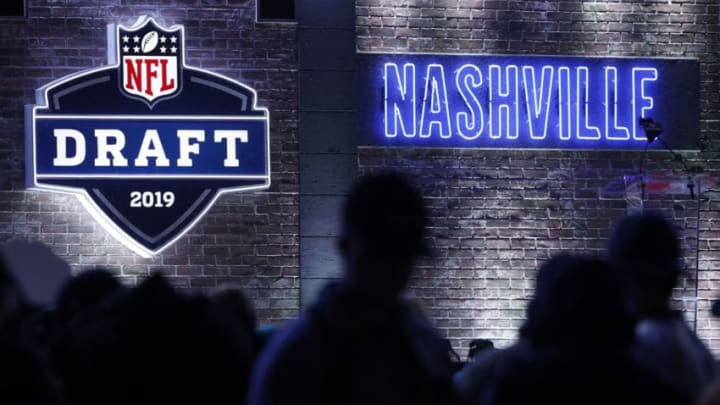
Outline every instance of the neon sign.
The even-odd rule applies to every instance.
[[[640,118],[652,117],[664,124],[664,141],[678,149],[696,149],[699,136],[699,68],[696,60],[510,56],[450,55],[400,55],[362,54],[360,69],[360,100],[361,144],[381,146],[417,146],[442,147],[641,150],[648,144],[639,122]]]
[[[29,187],[77,195],[84,206],[109,232],[137,253],[147,256],[160,252],[181,237],[206,213],[222,193],[264,189],[270,186],[269,143],[269,112],[256,106],[256,95],[254,90],[232,79],[184,64],[184,30],[182,26],[162,27],[151,18],[141,17],[132,27],[108,27],[109,65],[65,77],[36,90],[36,105],[26,106],[27,182]]]

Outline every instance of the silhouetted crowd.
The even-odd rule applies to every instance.
[[[338,247],[343,259],[344,277],[325,286],[317,299],[294,320],[270,330],[258,324],[253,305],[241,289],[233,287],[190,293],[173,288],[164,275],[152,275],[133,287],[127,287],[102,268],[81,273],[65,282],[52,305],[38,305],[28,300],[13,273],[0,260],[0,403],[33,405],[222,404],[272,405],[293,404],[413,404],[485,405],[500,404],[720,404],[720,380],[715,359],[679,312],[670,307],[672,292],[682,274],[680,243],[672,223],[657,213],[646,211],[621,217],[609,236],[607,254],[597,257],[567,252],[547,259],[536,272],[535,289],[516,341],[508,347],[495,348],[491,340],[477,339],[471,343],[468,362],[460,362],[418,302],[404,293],[417,259],[430,252],[424,232],[428,224],[423,199],[407,179],[395,173],[380,173],[360,178],[346,198]]]

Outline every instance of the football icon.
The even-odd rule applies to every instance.
[[[148,53],[154,50],[157,46],[159,41],[159,37],[157,31],[150,31],[143,36],[141,43],[141,48],[143,53]]]

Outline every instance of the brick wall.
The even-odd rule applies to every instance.
[[[431,206],[433,226],[430,234],[436,248],[435,256],[422,262],[411,291],[417,295],[459,352],[464,356],[470,338],[491,338],[500,346],[511,343],[524,316],[524,308],[532,293],[535,270],[541,262],[559,251],[602,253],[613,220],[634,206],[632,196],[626,195],[622,176],[638,172],[642,153],[372,148],[363,146],[358,153],[361,173],[392,167],[423,179],[420,185]],[[702,151],[683,153],[689,164],[702,166],[709,175],[719,175],[720,163],[719,49],[718,2],[714,0],[670,1],[521,1],[492,0],[432,0],[410,1],[356,0],[357,44],[359,52],[399,52],[493,54],[543,54],[552,55],[693,57],[700,60]],[[687,272],[676,292],[674,304],[696,326],[700,335],[716,352],[720,352],[720,322],[710,317],[709,306],[720,294],[720,230],[716,229],[720,217],[718,196],[706,191],[700,205],[685,195],[649,196],[645,204],[673,216],[682,234]],[[683,167],[668,154],[651,152],[644,164],[649,172],[672,168],[681,176]]]
[[[228,282],[244,287],[254,300],[262,321],[278,321],[293,317],[298,309],[300,283],[297,32],[294,23],[256,23],[253,0],[193,1],[76,0],[71,2],[28,0],[28,18],[0,20],[0,242],[20,237],[45,243],[78,272],[101,264],[130,284],[156,270],[168,274],[176,285],[187,288],[208,288]],[[200,223],[174,245],[152,259],[142,259],[115,241],[79,206],[75,197],[24,190],[23,105],[34,102],[34,89],[64,75],[106,64],[106,24],[111,23],[131,24],[142,13],[155,17],[160,23],[186,25],[187,62],[244,82],[258,91],[258,104],[270,109],[273,186],[265,192],[222,196]],[[559,251],[601,252],[612,220],[633,206],[632,198],[624,193],[623,175],[638,169],[642,156],[636,153],[363,148],[358,149],[358,169],[361,173],[393,167],[423,179],[420,185],[431,206],[435,256],[422,261],[411,288],[463,356],[470,338],[487,337],[502,345],[512,342],[532,291],[535,270],[542,261]],[[696,57],[701,61],[702,151],[683,155],[693,164],[702,165],[709,174],[720,175],[720,59],[718,2],[711,0],[683,1],[602,1],[406,0],[356,0],[357,50],[369,52],[441,52],[446,53]],[[710,301],[720,297],[720,244],[720,196],[708,191],[698,207],[685,196],[650,196],[645,204],[662,209],[676,219],[683,236],[688,272],[676,292],[676,303],[715,351],[720,350],[720,323],[709,316]],[[651,153],[644,165],[648,170],[681,169],[667,154]]]
[[[246,0],[188,1],[80,0],[69,2],[45,0],[28,0],[28,18],[0,18],[0,192],[0,242],[18,238],[45,243],[77,272],[98,266],[109,269],[131,285],[152,272],[166,273],[178,287],[210,288],[227,282],[245,288],[254,300],[262,321],[278,321],[296,316],[299,304],[298,219],[297,88],[296,25],[286,23],[255,23],[255,1]],[[23,106],[34,102],[34,90],[58,77],[107,64],[106,24],[130,25],[143,13],[165,25],[182,24],[186,28],[186,64],[204,68],[242,82],[258,90],[258,105],[270,110],[272,187],[264,192],[225,194],[193,229],[176,243],[153,258],[143,259],[117,242],[82,208],[75,197],[24,189],[24,149]]]

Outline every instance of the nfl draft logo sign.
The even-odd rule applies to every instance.
[[[139,254],[149,256],[161,251],[181,237],[208,211],[222,193],[265,189],[270,186],[269,145],[269,112],[256,106],[256,95],[253,89],[229,78],[204,70],[184,65],[184,31],[182,26],[162,27],[151,18],[141,17],[132,27],[108,27],[109,65],[61,78],[37,90],[36,104],[26,106],[26,181],[29,187],[77,195],[82,203],[109,232]]]

